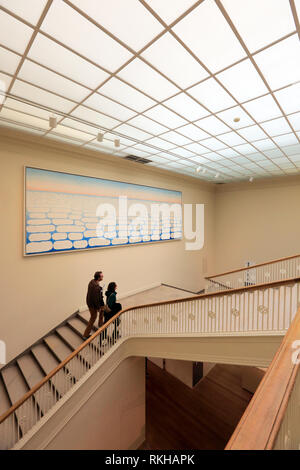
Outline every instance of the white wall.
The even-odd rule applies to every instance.
[[[127,358],[119,366],[85,403],[80,409],[55,436],[53,440],[48,444],[45,450],[90,450],[113,449],[121,450],[136,449],[145,440],[145,363],[144,358]]]
[[[193,178],[177,176],[173,173],[158,170],[110,156],[101,155],[92,151],[86,150],[7,130],[0,130],[1,145],[0,152],[1,171],[0,176],[0,204],[1,216],[0,247],[1,271],[0,276],[1,298],[0,339],[5,341],[7,346],[7,362],[13,358],[84,304],[87,285],[94,272],[99,269],[104,270],[105,281],[116,280],[120,293],[148,287],[157,282],[161,282],[193,290],[200,290],[204,286],[202,265],[207,261],[207,270],[212,271],[214,264],[213,240],[214,226],[214,188]],[[178,241],[127,247],[118,247],[73,253],[23,257],[23,179],[24,165],[149,185],[182,191],[183,203],[205,203],[205,245],[201,251],[186,251],[184,241]]]
[[[299,212],[300,190],[300,176],[266,181],[255,181],[251,184],[247,182],[234,185],[223,185],[217,187],[216,200],[216,214],[215,247],[216,273],[245,266],[245,261],[252,260],[258,263],[300,253],[300,221]]]

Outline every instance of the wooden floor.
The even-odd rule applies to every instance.
[[[253,395],[241,388],[238,366],[226,365],[217,365],[192,389],[148,360],[148,375],[146,381],[146,440],[140,449],[159,450],[185,450],[189,449],[220,450],[224,449],[229,439]]]

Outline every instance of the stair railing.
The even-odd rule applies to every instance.
[[[85,380],[85,376],[93,367],[97,367],[100,361],[111,349],[115,344],[129,337],[154,336],[176,336],[181,335],[212,336],[221,335],[244,336],[256,334],[285,335],[298,308],[300,297],[300,277],[281,281],[207,294],[127,308],[113,317],[69,356],[63,362],[0,417],[0,449],[11,449],[24,436],[30,431],[34,432],[34,428],[47,413],[64,397],[72,393],[73,386]]]
[[[300,274],[300,254],[273,260],[262,263],[225,272],[205,277],[208,283],[205,287],[205,292],[215,292],[226,289],[235,289],[244,286],[248,286],[282,280],[299,276]]]

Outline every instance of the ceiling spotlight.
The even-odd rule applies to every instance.
[[[215,176],[215,178],[218,178],[219,177],[219,173],[216,173]]]
[[[103,134],[99,132],[97,135],[97,140],[98,142],[102,142],[103,141],[103,137],[104,135]]]
[[[56,128],[57,126],[57,117],[53,116],[50,116],[49,119],[49,127],[52,128]]]
[[[200,166],[196,168],[196,172],[199,173],[201,171],[201,167]]]
[[[235,122],[239,122],[240,121],[240,117],[236,117],[232,120]]]
[[[115,139],[114,143],[115,147],[120,147],[120,140],[119,139]]]
[[[249,178],[249,182],[251,182],[252,183],[254,179],[255,178],[251,177]]]

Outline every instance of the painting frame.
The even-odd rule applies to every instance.
[[[57,254],[68,254],[76,253],[113,248],[119,248],[133,246],[155,245],[156,244],[172,242],[179,242],[183,240],[182,236],[177,238],[173,238],[162,240],[154,240],[131,243],[81,248],[75,249],[69,249],[36,253],[29,253],[26,251],[27,241],[26,219],[27,207],[27,170],[30,169],[73,176],[76,177],[90,178],[92,179],[121,184],[158,190],[180,194],[180,205],[182,211],[182,191],[181,191],[143,184],[134,183],[126,181],[106,178],[102,178],[95,176],[70,172],[47,168],[29,165],[24,165],[23,168],[23,243],[22,241],[23,249],[23,257],[27,258],[35,256],[47,256]]]

